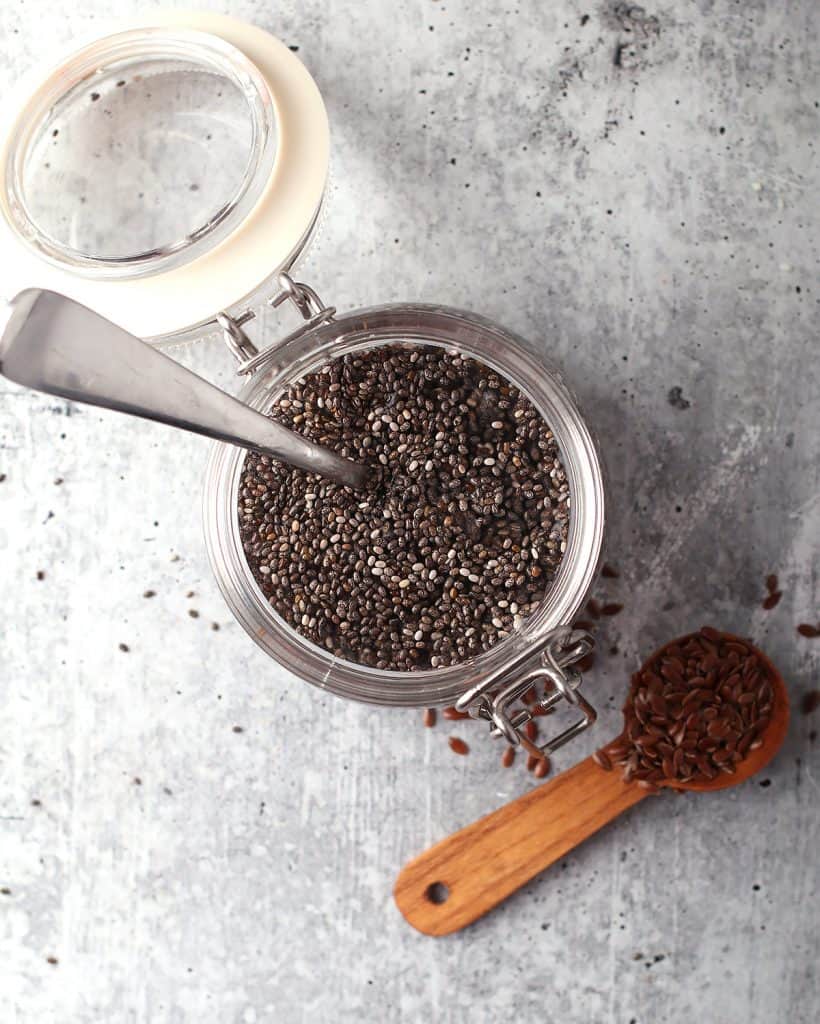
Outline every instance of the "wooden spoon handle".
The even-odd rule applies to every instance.
[[[648,795],[638,784],[624,782],[620,770],[604,771],[590,758],[440,842],[407,864],[399,874],[394,891],[395,902],[409,923],[418,930],[429,935],[447,935],[469,925],[615,817]]]

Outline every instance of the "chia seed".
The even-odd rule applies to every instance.
[[[302,636],[343,659],[381,669],[411,671],[455,665],[483,652],[513,632],[534,611],[557,573],[566,545],[570,512],[569,486],[553,433],[529,400],[515,386],[483,363],[438,348],[393,345],[341,357],[296,383],[275,402],[269,413],[285,426],[349,458],[377,467],[378,481],[370,492],[358,492],[250,451],[245,459],[238,498],[238,519],[243,548],[254,577],[273,609]]]

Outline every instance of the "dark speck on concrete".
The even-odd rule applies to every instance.
[[[589,21],[591,16],[587,14],[583,14],[580,20],[580,23],[582,27],[586,25]]]
[[[37,580],[41,581],[45,579],[46,575],[45,571],[41,570],[37,570],[36,576]]]
[[[39,799],[35,798],[31,800],[31,806],[35,807],[39,807],[42,806],[42,802]]]
[[[753,884],[752,888],[754,892],[755,891],[759,891],[761,887],[760,886],[759,884]]]
[[[759,786],[762,788],[766,788],[770,786],[771,784],[771,780],[767,778],[765,779],[764,779],[759,782]]]
[[[59,962],[57,958],[53,956],[48,956],[46,959],[49,964],[53,965],[57,965]]]
[[[133,779],[133,783],[137,786],[141,786],[142,785],[142,781],[140,777],[134,777]]]
[[[788,448],[793,448],[795,439],[795,436],[793,432],[790,432],[787,436],[785,442],[785,446]]]
[[[294,52],[298,52],[299,50],[299,46],[297,45],[289,45],[288,49]]]
[[[685,410],[690,408],[691,403],[683,395],[681,386],[674,386],[668,391],[667,398],[670,405],[680,410]]]
[[[7,475],[4,473],[0,473],[0,483],[4,482],[7,478]]]
[[[130,650],[129,646],[126,644],[121,642],[118,646],[120,651],[128,653]]]
[[[232,731],[235,733],[242,733],[244,732],[244,728],[238,725],[236,725],[232,727]]]
[[[188,615],[192,618],[198,618],[199,616],[199,612],[195,609],[189,609],[188,611]]]
[[[94,102],[98,101],[100,98],[100,94],[96,92],[92,92],[90,96],[91,101]]]
[[[192,183],[189,187],[190,192],[195,192],[199,190],[199,185],[195,183]]]

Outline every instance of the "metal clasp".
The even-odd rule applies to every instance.
[[[533,658],[533,649],[525,650],[514,660],[496,671],[462,695],[455,705],[457,710],[469,713],[471,717],[485,719],[490,725],[490,734],[494,737],[503,736],[511,746],[522,745],[531,755],[548,756],[593,724],[597,717],[596,711],[578,691],[581,680],[581,673],[572,666],[592,650],[594,642],[589,633],[565,625],[548,632],[541,645],[541,663],[509,683],[509,677]],[[581,712],[581,717],[561,733],[539,745],[528,738],[525,729],[528,722],[542,713],[549,713],[562,699]],[[543,694],[531,707],[515,705],[532,686],[543,687]]]
[[[235,318],[223,312],[217,315],[216,321],[222,329],[223,338],[240,365],[237,369],[237,375],[250,375],[269,364],[278,349],[302,336],[314,328],[333,319],[337,308],[324,305],[313,288],[304,283],[296,282],[286,271],[278,275],[279,292],[267,302],[275,309],[289,299],[305,322],[290,334],[260,351],[251,341],[243,329],[243,325],[255,317],[254,311],[247,311]]]

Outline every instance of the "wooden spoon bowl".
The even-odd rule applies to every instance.
[[[393,894],[401,913],[417,930],[432,935],[447,935],[472,923],[617,816],[650,794],[636,781],[625,781],[621,770],[604,771],[591,756],[574,767],[433,846],[405,866],[399,874]],[[705,793],[741,784],[765,767],[781,747],[788,729],[789,705],[784,681],[768,657],[749,643],[729,634],[720,634],[724,640],[743,643],[756,655],[766,672],[773,691],[771,719],[762,736],[762,744],[736,763],[734,774],[719,773],[714,779],[701,778],[684,782],[667,778],[657,786]],[[688,642],[690,635],[663,646],[645,663],[650,666],[666,647]]]

